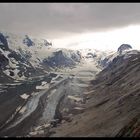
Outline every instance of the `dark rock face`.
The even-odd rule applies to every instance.
[[[118,49],[119,54],[120,54],[124,51],[126,50],[133,49],[131,48],[133,47],[128,44],[122,44]]]
[[[71,54],[71,57],[66,56],[61,49],[60,51],[54,52],[54,56],[52,57],[50,57],[46,59],[44,59],[43,63],[51,67],[64,67],[62,66],[66,67],[71,66],[75,64],[75,60],[77,63],[80,59],[80,56],[75,54]]]
[[[0,48],[2,48],[4,50],[8,50],[9,48],[8,47],[8,43],[6,38],[1,32],[0,34]]]
[[[72,54],[71,58],[75,61],[80,62],[81,56],[80,52],[78,50],[77,52]]]
[[[0,68],[5,67],[7,64],[8,66],[9,61],[4,55],[0,53]]]
[[[78,56],[79,54],[80,60],[82,57],[80,51],[77,51]]]
[[[22,63],[26,61],[25,58],[24,60],[20,54],[13,51],[11,51],[8,55],[9,58],[13,58],[17,61],[21,61]]]
[[[105,59],[99,61],[100,65],[103,67],[107,66],[108,64],[109,58],[105,58]]]
[[[50,46],[48,45],[52,46],[52,43],[50,43],[46,40],[44,40],[44,45],[46,46]]]
[[[34,42],[26,35],[25,36],[25,40],[24,38],[23,43],[27,45],[28,47],[33,46],[34,46]]]
[[[52,77],[56,77],[58,75],[54,73],[50,73],[50,75],[48,76]]]
[[[10,72],[10,76],[14,76],[14,72],[10,71],[8,72]]]
[[[87,58],[92,58],[97,57],[97,55],[92,53],[87,53],[87,57],[86,55]]]

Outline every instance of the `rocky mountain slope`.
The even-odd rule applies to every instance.
[[[91,81],[91,84],[87,87],[87,91],[85,92],[86,96],[85,98],[87,99],[83,106],[83,111],[79,114],[71,117],[71,122],[67,122],[63,123],[56,127],[52,128],[52,132],[51,136],[54,137],[58,136],[65,137],[76,137],[74,136],[83,137],[106,137],[125,136],[130,137],[128,136],[138,137],[140,136],[139,125],[139,121],[140,107],[139,109],[140,102],[139,98],[140,92],[140,54],[138,51],[137,54],[134,54],[130,57],[124,59],[125,55],[119,56],[110,63],[104,70],[99,73],[95,79]]]
[[[9,33],[0,33],[0,59],[1,57],[0,65],[1,81],[4,81],[9,82],[6,80],[12,81],[13,79],[16,80],[24,80],[30,77],[33,77],[39,75],[45,74],[51,71],[56,68],[71,67],[73,66],[80,61],[81,57],[81,55],[79,51],[68,50],[64,49],[60,49],[52,48],[52,44],[47,41],[48,40],[40,39],[35,39],[26,35],[25,36],[21,36]]]

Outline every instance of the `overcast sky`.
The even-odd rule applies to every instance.
[[[34,36],[46,37],[53,40],[53,39],[60,38],[88,33],[112,31],[117,29],[124,28],[130,25],[140,25],[140,3],[39,3],[15,3],[17,4],[11,3],[12,4],[4,3],[0,3],[0,30],[5,31],[17,33],[30,34]]]

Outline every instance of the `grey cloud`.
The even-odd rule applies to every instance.
[[[132,24],[139,24],[140,22],[140,4],[138,3],[39,3],[27,3],[29,4],[23,3],[15,3],[17,4],[11,3],[12,4],[4,3],[6,4],[1,3],[0,6],[0,30],[5,30],[10,32],[27,33],[37,36],[41,36],[41,34],[45,34],[50,38],[55,38],[64,36],[72,34],[76,34],[84,32],[87,32],[102,31],[125,26]]]

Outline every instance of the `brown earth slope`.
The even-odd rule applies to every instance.
[[[102,137],[129,136],[131,137],[136,136],[136,137],[140,136],[139,121],[140,107],[139,109],[140,103],[140,54],[136,54],[124,60],[123,61],[123,56],[116,58],[110,65],[97,75],[96,80],[91,81],[91,85],[87,88],[87,92],[85,94],[84,92],[86,101],[84,105],[84,111],[78,114],[71,117],[72,121],[70,122],[61,122],[58,126],[50,129],[51,137]]]

